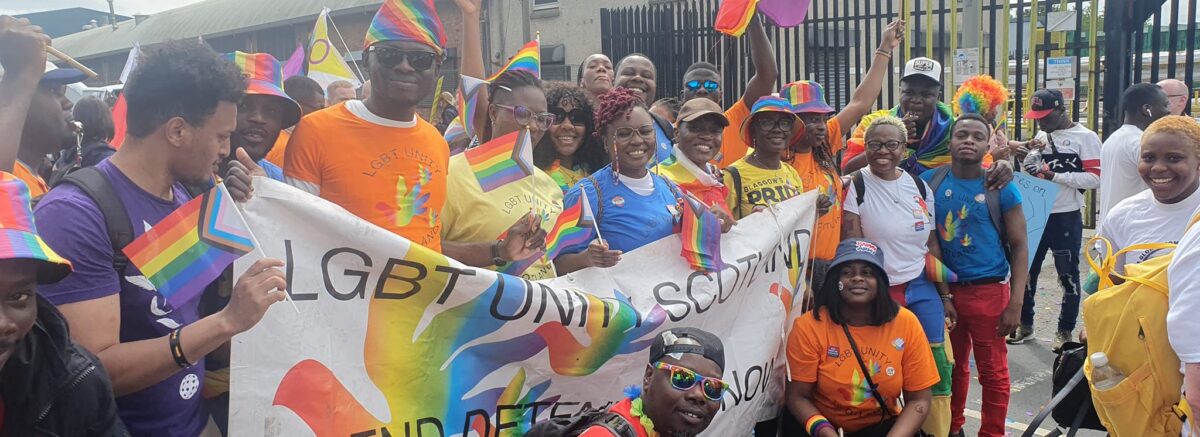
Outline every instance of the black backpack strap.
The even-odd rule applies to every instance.
[[[1010,253],[1010,246],[1008,242],[1008,236],[1000,200],[1000,191],[997,190],[985,191],[984,197],[990,220],[995,228],[1000,238],[1001,246],[1005,249],[1006,259]]]
[[[866,189],[865,182],[861,169],[851,173],[852,184],[856,192],[856,205],[860,206],[864,203]]]
[[[911,177],[920,195],[923,200],[928,198],[926,190],[924,181],[917,176],[909,172],[905,172]]]
[[[76,186],[94,202],[104,217],[109,237],[113,247],[113,266],[117,273],[122,275],[130,261],[122,249],[134,240],[134,230],[126,209],[107,178],[95,167],[86,167],[68,174],[61,182]]]
[[[735,207],[733,208],[739,220],[744,217],[741,206],[742,202],[742,179],[739,170],[735,167],[731,166],[724,169],[730,173],[733,180],[736,202]]]
[[[629,422],[623,417],[618,414],[610,412],[607,412],[602,414],[596,424],[603,426],[615,435],[619,437],[637,437],[637,433]]]
[[[932,189],[937,192],[941,184],[949,174],[951,169],[949,164],[938,168],[933,173],[929,184]]]

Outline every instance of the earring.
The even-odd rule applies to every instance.
[[[619,175],[620,171],[619,162],[616,145],[614,143],[613,148],[612,156],[613,156],[612,162],[613,172],[613,184],[617,185],[619,181]]]
[[[843,291],[845,287],[843,282],[838,282],[838,287],[837,285],[838,291]]]

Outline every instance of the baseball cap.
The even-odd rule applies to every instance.
[[[283,76],[281,63],[270,54],[262,53],[247,53],[238,51],[222,55],[235,65],[246,79],[246,95],[265,95],[277,97],[285,100],[283,107],[285,113],[282,126],[286,128],[296,125],[301,117],[301,110],[298,104],[283,91]]]
[[[1063,97],[1060,91],[1051,89],[1042,89],[1035,92],[1031,99],[1031,105],[1030,109],[1023,117],[1036,120],[1043,118],[1055,110],[1063,106]]]
[[[679,354],[686,353],[700,355],[714,362],[724,373],[725,365],[725,359],[722,342],[716,335],[697,328],[687,327],[681,327],[664,330],[656,336],[650,348],[649,363],[653,364],[659,361],[665,356],[672,354]]]
[[[694,98],[684,103],[680,109],[677,117],[676,126],[683,122],[690,122],[698,119],[703,116],[712,115],[719,116],[722,126],[728,126],[729,122],[718,104],[707,98]]]
[[[72,68],[60,68],[52,62],[47,60],[43,76],[40,80],[41,83],[49,83],[65,85],[81,82],[87,79],[87,75],[78,69]],[[0,77],[3,77],[5,73],[3,67],[0,65]]]
[[[37,274],[39,283],[48,284],[57,282],[69,274],[72,269],[71,263],[54,252],[37,234],[33,219],[30,192],[25,183],[11,174],[0,171],[0,259],[27,259],[39,261]]]
[[[866,239],[850,238],[843,241],[838,245],[834,259],[830,265],[830,271],[834,271],[838,267],[844,264],[855,261],[861,261],[872,265],[882,274],[886,276],[884,265],[884,255],[882,249],[874,243]]]
[[[922,76],[933,80],[938,83],[942,83],[942,65],[937,61],[924,57],[918,57],[910,60],[906,63],[901,80],[916,76]]]

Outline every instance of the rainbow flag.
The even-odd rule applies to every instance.
[[[128,258],[171,304],[177,306],[195,298],[232,263],[255,248],[254,240],[248,227],[222,183],[199,197],[193,199],[166,217],[123,249]]]
[[[489,82],[493,81],[506,71],[525,71],[540,79],[540,43],[536,40],[528,43],[513,56],[505,67],[497,72],[487,80]]]
[[[593,236],[593,228],[595,221],[587,196],[586,191],[581,190],[579,199],[572,205],[566,208],[559,216],[554,226],[547,235],[546,246],[547,257],[552,260],[558,256],[563,248],[576,245],[582,244],[591,240]]]
[[[489,142],[464,152],[467,160],[478,180],[483,192],[488,192],[510,183],[518,181],[533,174],[535,170],[532,153],[533,147],[527,129],[522,129]]]
[[[460,85],[456,93],[456,108],[459,115],[457,119],[462,128],[464,133],[470,138],[475,138],[474,125],[477,116],[481,94],[479,90],[483,89],[487,82],[473,77],[462,75]]]
[[[949,269],[941,260],[929,253],[925,254],[925,270],[927,277],[931,282],[948,283],[958,282],[958,278],[957,274]]]
[[[682,243],[681,255],[695,271],[719,271],[724,265],[720,253],[721,224],[718,218],[698,201],[685,194],[684,199],[681,237]]]
[[[446,45],[447,37],[442,23],[439,17],[433,0],[385,0],[373,18],[365,35],[364,50],[376,42],[385,41],[410,41],[419,43],[433,47],[440,55]]]
[[[722,0],[719,7],[714,28],[718,31],[724,34],[735,37],[739,37],[746,31],[747,27],[757,8],[758,0]]]

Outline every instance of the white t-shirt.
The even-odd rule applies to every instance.
[[[1099,190],[1099,217],[1103,226],[1103,218],[1107,216],[1110,210],[1123,200],[1149,188],[1142,180],[1137,168],[1140,158],[1140,150],[1142,130],[1135,126],[1126,124],[1114,132],[1103,144],[1101,151],[1101,182]]]
[[[1042,130],[1035,136],[1047,145],[1042,151],[1043,160],[1055,173],[1053,180],[1059,187],[1051,212],[1056,213],[1079,211],[1084,205],[1084,196],[1079,190],[1095,189],[1101,185],[1101,142],[1099,137],[1081,124],[1077,123],[1068,128],[1056,131],[1048,135]]]
[[[1200,190],[1176,204],[1164,204],[1156,200],[1149,189],[1124,200],[1116,205],[1105,219],[1105,224],[1099,235],[1111,241],[1113,253],[1135,244],[1150,243],[1177,243],[1182,237],[1193,214],[1200,206]],[[1116,266],[1117,272],[1124,272],[1124,265],[1128,263],[1138,264],[1152,258],[1170,253],[1170,250],[1142,250],[1123,255],[1117,261]]]
[[[1200,329],[1200,290],[1200,268],[1196,267],[1200,261],[1200,226],[1192,226],[1180,241],[1168,269],[1169,307],[1167,318],[1168,337],[1171,344],[1181,361],[1181,366],[1190,363],[1200,363],[1200,336],[1196,336]]]
[[[844,211],[859,215],[864,237],[880,246],[884,254],[884,268],[892,285],[907,283],[923,274],[930,232],[935,230],[932,214],[935,209],[933,191],[924,181],[926,196],[922,205],[920,193],[911,176],[902,173],[895,181],[886,181],[876,176],[867,169],[862,171],[866,193],[862,205],[857,204],[857,191],[851,183],[844,204]]]

